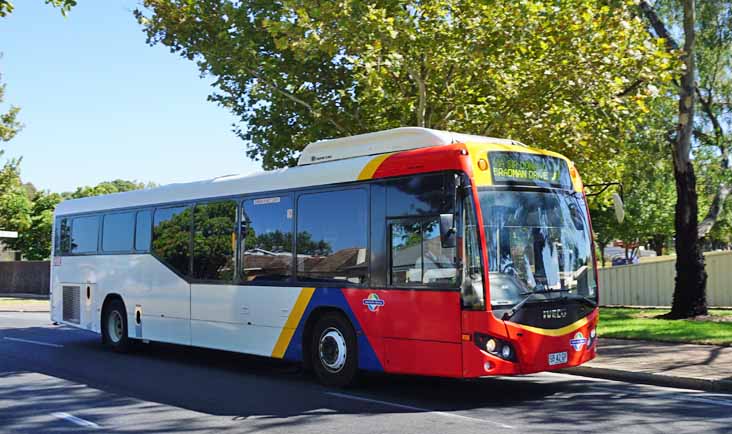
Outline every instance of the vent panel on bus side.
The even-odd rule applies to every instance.
[[[63,297],[62,316],[63,321],[78,324],[80,323],[80,310],[81,306],[80,293],[80,286],[62,286]]]

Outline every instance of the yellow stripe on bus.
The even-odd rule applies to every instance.
[[[272,352],[272,358],[283,358],[292,338],[309,302],[313,295],[315,288],[302,288],[302,289],[291,311]]]
[[[380,155],[374,158],[370,161],[366,165],[362,170],[359,175],[357,179],[360,180],[366,180],[371,179],[383,161],[394,153],[387,153],[389,154]]]
[[[546,329],[528,326],[519,324],[514,324],[528,331],[546,336],[550,336],[555,337],[564,335],[576,330],[582,327],[588,323],[587,317],[585,317],[571,324],[561,328],[557,329]]]

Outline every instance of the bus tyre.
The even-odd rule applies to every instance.
[[[321,384],[333,387],[345,387],[352,384],[356,378],[358,370],[357,344],[355,332],[349,321],[341,315],[336,313],[327,313],[317,320],[313,329],[311,347],[311,363],[313,371]]]
[[[101,326],[102,332],[102,341],[108,347],[117,352],[125,352],[129,351],[131,347],[131,343],[127,333],[127,319],[126,310],[123,302],[118,299],[113,299],[103,310]]]

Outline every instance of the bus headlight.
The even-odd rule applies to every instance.
[[[593,339],[595,339],[596,335],[596,330],[594,327],[590,332],[590,337]]]
[[[501,357],[505,359],[509,360],[512,358],[513,352],[511,346],[505,343],[501,349]]]
[[[516,357],[515,352],[511,344],[501,339],[480,333],[475,333],[473,341],[480,349],[490,354],[509,361],[516,362]]]

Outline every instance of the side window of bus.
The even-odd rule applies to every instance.
[[[64,218],[60,220],[59,226],[57,228],[58,233],[57,234],[58,245],[57,250],[57,255],[64,255],[70,253],[71,249],[71,223],[69,219]]]
[[[236,261],[236,222],[238,210],[237,203],[231,200],[216,202],[212,202],[196,204],[194,210],[194,221],[193,268],[192,277],[196,279],[224,281],[232,281],[235,275]]]
[[[242,257],[241,269],[243,280],[256,283],[263,282],[276,282],[285,280],[292,276],[293,244],[293,210],[292,201],[289,196],[277,196],[273,197],[253,199],[243,201],[240,238]]]
[[[102,250],[105,252],[124,252],[131,251],[133,247],[134,229],[134,222],[135,214],[132,212],[125,212],[127,213],[108,214],[103,217],[102,244]]]
[[[297,270],[298,278],[303,281],[344,282],[355,284],[365,284],[368,277],[368,192],[362,189],[345,190],[307,194],[303,194],[298,198],[296,247],[297,251]]]
[[[72,219],[71,230],[71,253],[75,254],[96,253],[98,245],[99,225],[99,216],[90,216],[88,217],[79,217]]]
[[[399,286],[410,285],[425,286],[454,286],[457,280],[457,271],[455,258],[456,254],[456,248],[442,248],[440,236],[439,217],[428,217],[426,218],[393,220],[390,224],[391,242],[391,260],[390,281],[392,285]]]
[[[148,210],[138,211],[136,215],[135,240],[135,252],[148,252],[150,249],[152,220],[152,212]]]
[[[152,248],[153,253],[165,262],[175,270],[182,275],[189,275],[191,223],[191,208],[187,206],[155,209]]]

